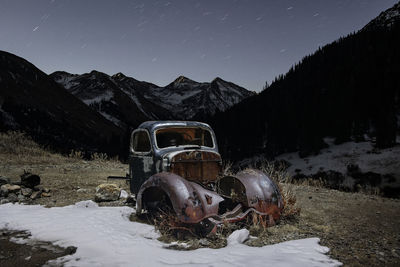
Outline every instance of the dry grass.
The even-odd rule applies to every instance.
[[[44,163],[52,163],[69,161],[73,158],[68,158],[63,156],[59,154],[53,153],[47,149],[40,146],[36,143],[28,136],[21,132],[14,131],[10,131],[5,133],[0,133],[0,158],[2,163],[15,163],[15,158],[17,157],[19,163],[31,164]]]
[[[83,152],[78,150],[71,150],[68,155],[62,155],[51,150],[36,143],[31,137],[24,133],[16,131],[9,131],[7,132],[0,132],[0,159],[2,163],[14,163],[18,162],[20,164],[47,164],[70,163],[78,162],[84,160],[86,156],[91,161],[102,163],[103,162],[119,162],[118,156],[111,158],[105,153],[93,153],[88,156]]]
[[[225,161],[224,163],[223,161],[222,172],[221,176],[223,177],[226,176],[230,176],[234,175],[234,173],[232,169],[233,163],[230,161]]]

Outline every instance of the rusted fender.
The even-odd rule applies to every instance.
[[[258,170],[248,169],[238,173],[234,176],[226,176],[217,181],[218,192],[225,197],[231,198],[235,201],[239,202],[244,206],[248,208],[253,208],[258,213],[262,215],[270,215],[274,221],[278,220],[284,207],[283,199],[277,185],[265,174]]]
[[[224,200],[224,199],[215,192],[208,190],[193,182],[190,182],[175,174],[167,172],[161,172],[150,177],[141,187],[137,196],[137,212],[141,214],[143,207],[143,195],[149,188],[156,187],[160,189],[166,193],[170,200],[177,217],[181,222],[188,223],[197,223],[209,217],[218,215],[218,211],[219,203]]]

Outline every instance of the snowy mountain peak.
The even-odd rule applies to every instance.
[[[179,76],[179,77],[172,82],[172,83],[167,86],[167,88],[174,88],[178,89],[192,87],[201,84],[188,78],[184,76]]]
[[[212,82],[226,82],[222,79],[223,78],[217,77],[213,79]]]
[[[113,75],[112,76],[113,79],[122,79],[128,77],[123,74],[124,73],[119,72]]]
[[[175,79],[174,83],[181,83],[194,82],[194,81],[186,77],[181,75],[182,76],[180,76],[176,79]]]
[[[392,7],[383,12],[377,17],[366,25],[362,30],[366,30],[374,28],[389,28],[400,21],[400,2],[398,3],[397,3]]]

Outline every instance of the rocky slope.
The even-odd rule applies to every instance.
[[[392,8],[390,8],[383,12],[377,17],[367,24],[363,29],[363,30],[367,30],[375,28],[389,28],[399,21],[400,21],[400,3],[396,3]]]

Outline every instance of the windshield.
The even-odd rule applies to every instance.
[[[181,146],[199,146],[214,147],[212,137],[210,131],[202,128],[196,127],[174,127],[168,128],[160,129],[156,131],[156,140],[158,148],[174,147]]]

